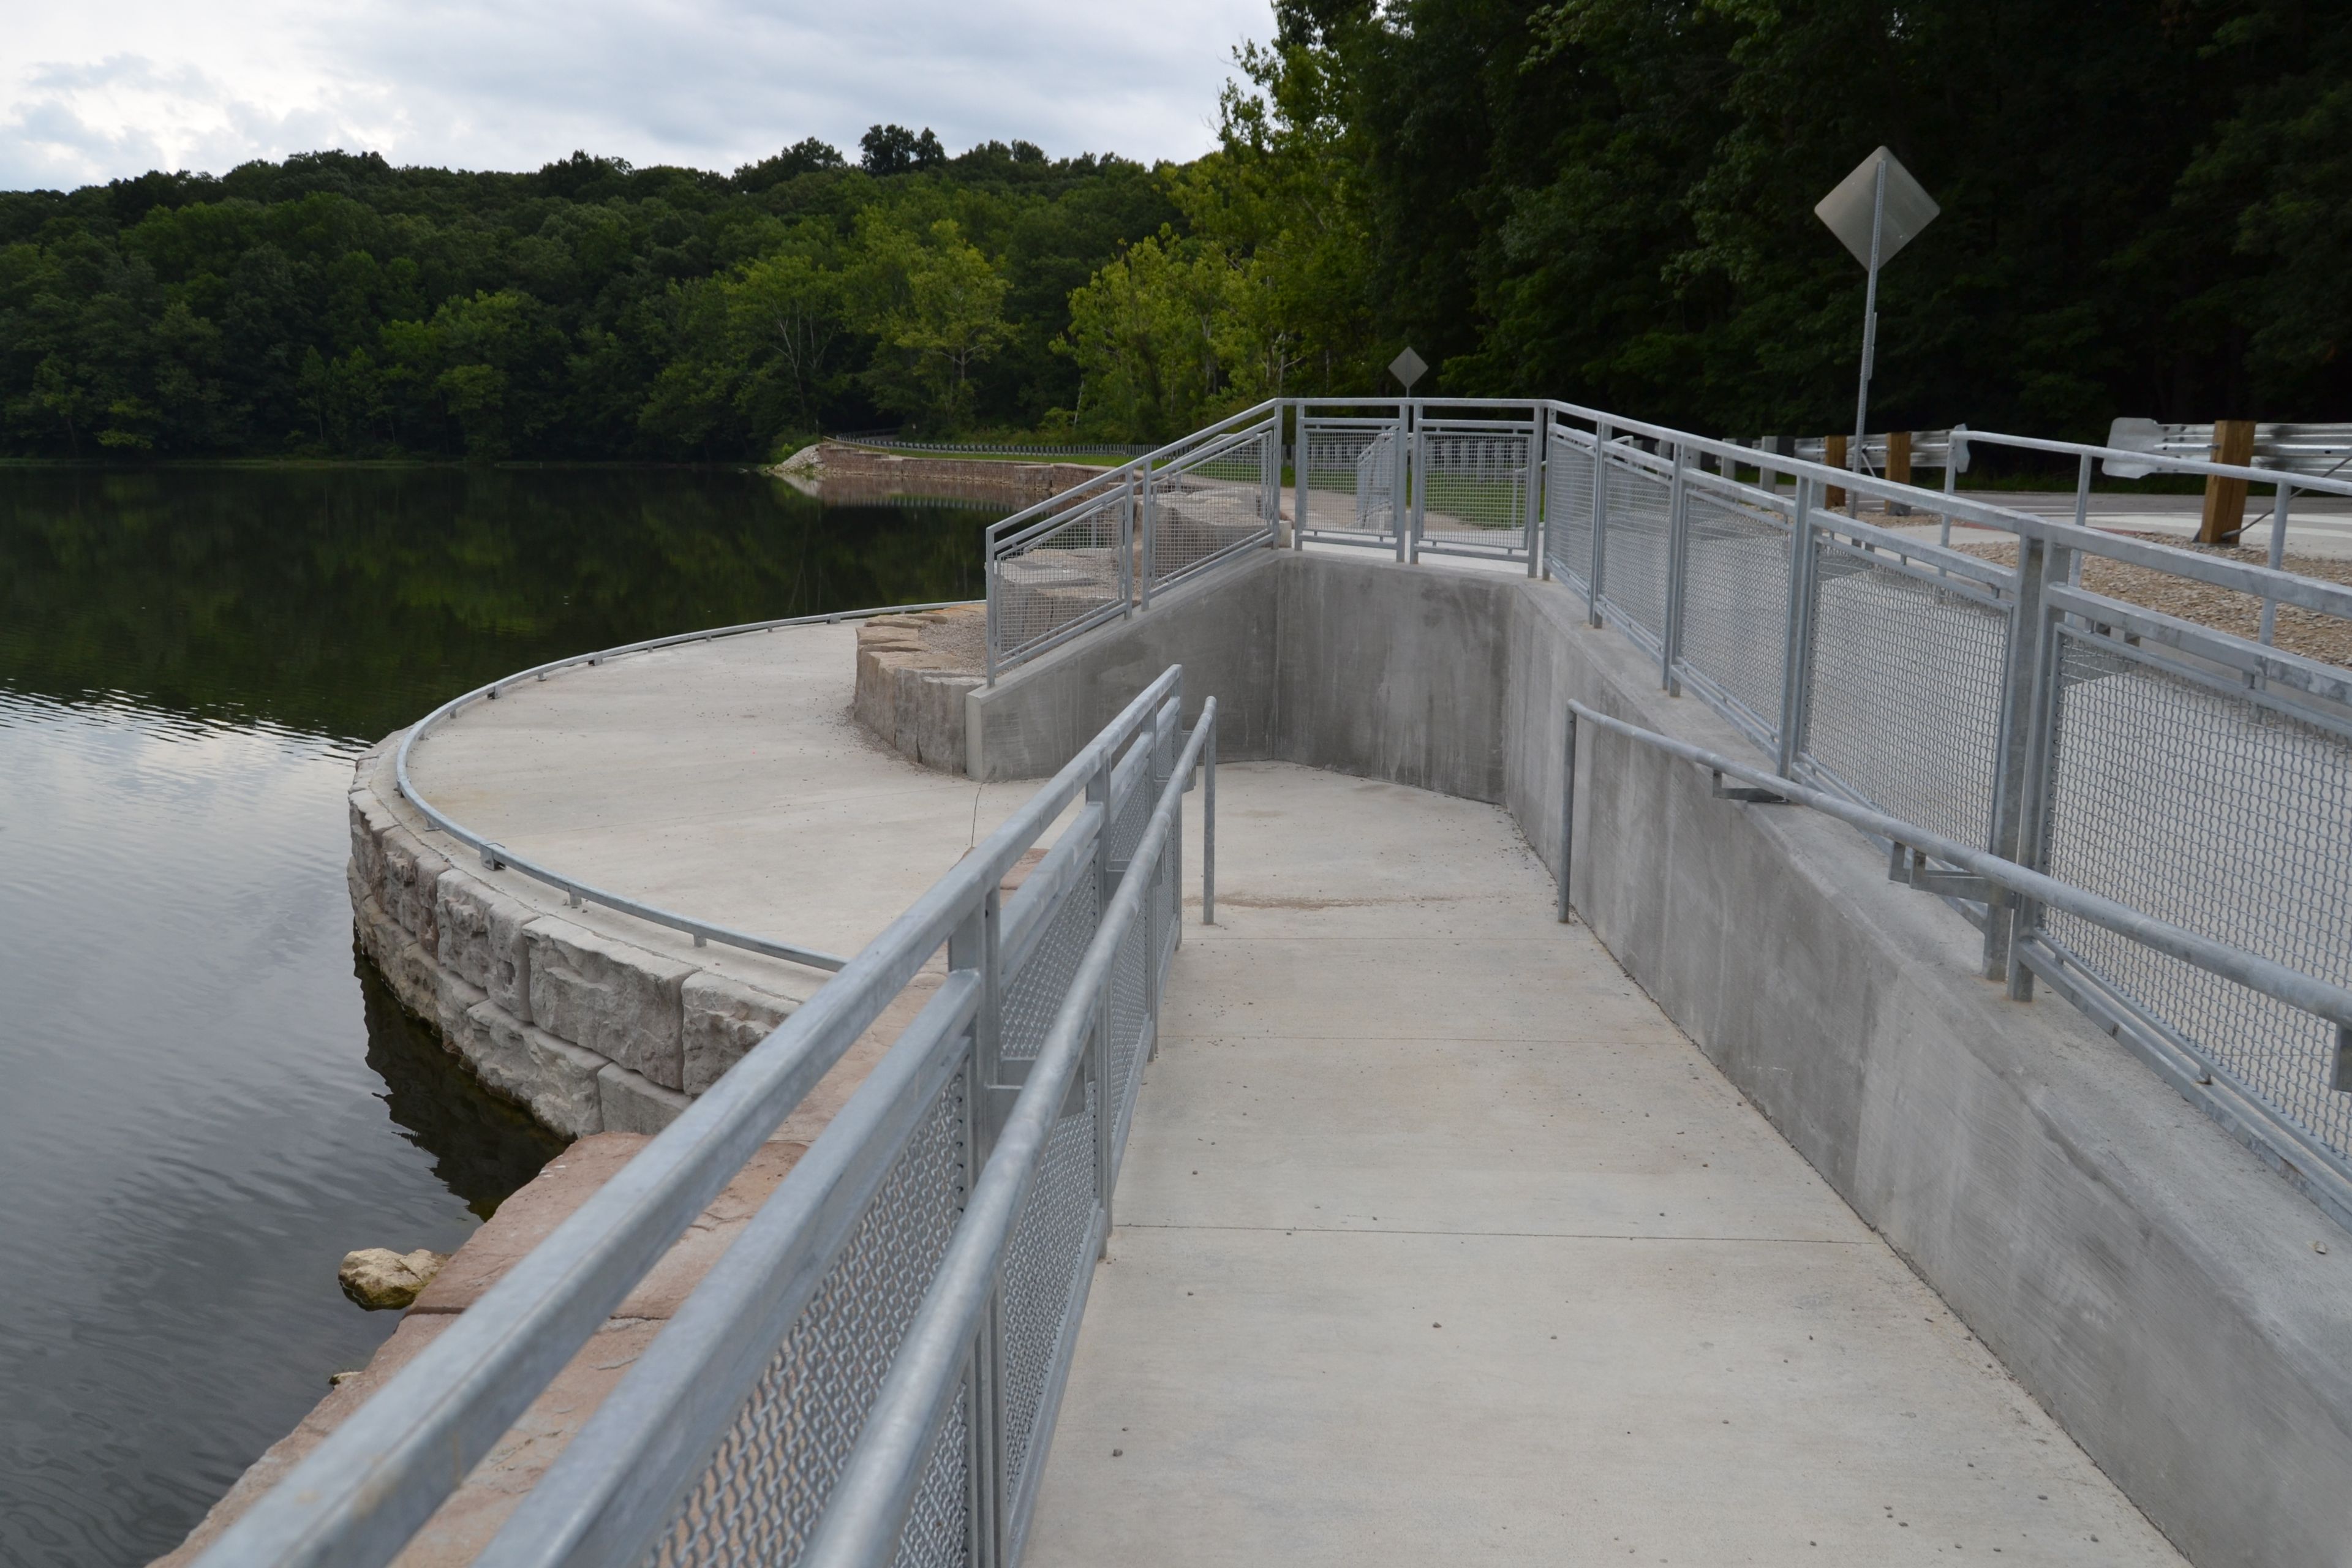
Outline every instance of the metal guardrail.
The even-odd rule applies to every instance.
[[[761,1563],[789,1562],[1016,1563],[1092,1273],[1181,919],[1181,798],[1195,762],[1204,764],[1204,823],[1213,819],[1214,699],[1183,735],[1181,668],[1171,666],[1050,781],[404,1367],[205,1551],[199,1568],[374,1568],[395,1556],[799,1102],[945,948],[945,972],[919,1014],[477,1560],[487,1564]],[[1014,893],[1002,887],[1025,852],[1083,801]],[[1212,917],[1213,837],[1204,831],[1203,914]]]
[[[1716,797],[1752,805],[1797,804],[1835,817],[1888,846],[1890,879],[1937,897],[2002,910],[2014,906],[2060,910],[2096,928],[2312,1016],[2335,1030],[2330,1089],[2352,1091],[2352,989],[2314,977],[2238,946],[2222,942],[1926,828],[1621,720],[1573,700],[1568,705],[1563,778],[1559,918],[1565,922],[1570,911],[1570,874],[1574,837],[1574,795],[1580,721],[1685,760],[1711,772]],[[2220,1107],[2238,1131],[2259,1134],[2268,1119],[2260,1093],[2209,1054],[2120,1027],[2115,1032],[2178,1088],[2193,1097],[2215,1101],[2217,1082],[2229,1092]],[[2040,935],[2030,925],[2014,950],[2013,959],[2063,990],[2075,985],[2067,950]],[[2340,1223],[2352,1224],[2341,1202],[2322,1198]],[[1725,789],[1726,775],[1744,782],[1744,787]]]
[[[478,702],[496,700],[503,690],[526,681],[544,681],[549,675],[568,668],[596,666],[632,654],[793,626],[825,624],[963,606],[975,601],[945,601],[769,620],[660,637],[561,658],[494,680],[442,704],[409,728],[395,752],[395,783],[400,794],[448,838],[477,853],[487,869],[510,868],[564,893],[571,908],[594,904],[691,935],[698,947],[711,942],[824,970],[838,971],[847,961],[838,955],[703,921],[610,891],[518,854],[465,826],[432,803],[415,786],[410,773],[411,754],[417,742],[460,710]]]
[[[2250,467],[2273,474],[2282,472],[2316,479],[2352,479],[2352,424],[2258,422],[2252,426]],[[2112,421],[2105,447],[2123,452],[2148,454],[2145,471],[2159,471],[2173,460],[2210,460],[2217,447],[2217,429],[2213,424],[2161,424],[2152,419],[2123,417]],[[2102,465],[2114,477],[2131,478],[2142,464],[2118,458]]]
[[[1760,749],[1778,774],[2332,984],[2352,984],[2352,671],[2274,647],[2279,607],[2352,621],[2352,588],[2283,571],[2277,540],[2268,567],[2088,527],[2088,468],[2112,449],[1958,428],[1946,436],[1947,481],[1978,444],[2074,455],[2082,476],[2074,521],[2021,511],[1983,492],[1931,491],[1885,478],[1562,402],[1294,402],[1293,542],[1370,545],[1407,562],[1445,551],[1528,563],[1580,594],[1591,624],[1616,626],[1655,658],[1664,688],[1701,697]],[[2352,1226],[2352,1105],[2333,1034],[2273,998],[2055,904],[2027,900],[1966,906],[1983,931],[1985,972],[2028,997],[2038,975],[2151,1058],[2202,1063],[2188,1091]],[[2257,637],[2241,637],[2083,587],[2081,563],[2093,556],[2243,595],[2263,606]],[[1450,474],[1481,479],[1484,537],[1431,526]],[[1137,606],[1114,584],[1091,613],[1030,644],[998,642],[997,669]],[[1954,521],[2013,536],[2016,563],[1991,562],[1948,547]],[[1942,514],[1933,542],[1862,520],[1864,502]],[[1447,469],[1440,434],[1451,425],[1513,455]],[[2273,481],[2279,473],[2168,458],[2179,470]],[[2242,1115],[2207,1090],[2224,1080],[2243,1086]],[[2352,494],[2347,481],[2311,479],[2292,487]],[[1825,505],[1832,489],[1853,499],[1852,516]],[[1249,418],[1278,423],[1283,410],[1262,405]]]
[[[1130,461],[992,525],[985,544],[988,588],[987,679],[992,684],[1000,671],[1045,652],[1096,626],[1149,606],[1153,595],[1278,538],[1284,403],[1272,399]]]

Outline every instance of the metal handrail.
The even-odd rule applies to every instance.
[[[1080,963],[994,1148],[975,1184],[959,1228],[901,1344],[800,1568],[877,1568],[892,1559],[935,1437],[962,1384],[962,1368],[1008,1260],[1016,1227],[1042,1163],[1046,1142],[1107,1001],[1118,952],[1143,911],[1150,879],[1124,879]],[[1175,830],[1186,782],[1213,739],[1216,700],[1211,696],[1158,800],[1131,863],[1155,864]]]
[[[1073,494],[1091,491],[1113,479],[1139,471],[1147,473],[1164,458],[1186,455],[1193,444],[1271,412],[1278,412],[1287,400],[1274,397],[1102,471],[1074,490],[1044,500],[992,524],[986,535],[988,555],[992,561],[996,547],[1009,532],[1017,531],[1069,502]]]
[[[1003,877],[1081,793],[1105,777],[1126,742],[1144,734],[1181,684],[1181,667],[1171,666],[1005,822],[950,869],[404,1367],[201,1554],[196,1568],[380,1568],[403,1547],[763,1142],[959,928],[992,902]]]
[[[822,951],[703,921],[607,890],[525,858],[465,826],[436,805],[415,786],[408,769],[414,746],[432,731],[464,708],[478,701],[496,700],[501,691],[527,680],[543,681],[550,673],[583,665],[594,666],[626,655],[785,627],[825,624],[964,606],[983,601],[944,601],[781,618],[659,637],[552,660],[488,682],[440,705],[408,729],[395,752],[394,768],[397,792],[445,835],[478,853],[488,869],[511,868],[562,892],[575,907],[592,903],[693,936],[698,945],[711,942],[826,971],[840,971],[848,960]]]
[[[2015,896],[2057,909],[2336,1024],[2340,1049],[2352,1050],[2352,991],[2202,935],[1927,829],[1599,711],[1580,701],[1570,700],[1568,748],[1571,786],[1578,721],[1589,722],[1696,763],[1718,775],[1737,778],[1775,798],[1760,804],[1794,803],[1838,818],[1869,835],[1933,855]],[[1570,839],[1563,837],[1561,882],[1566,887]]]

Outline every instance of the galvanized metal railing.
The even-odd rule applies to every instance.
[[[2352,588],[2283,571],[2281,520],[2268,567],[2089,528],[2084,501],[2093,461],[2151,462],[2151,454],[1958,429],[1947,435],[1941,492],[1564,402],[1293,402],[1291,543],[1372,546],[1406,562],[1444,553],[1523,563],[1579,593],[1592,625],[1615,626],[1654,658],[1663,688],[1700,697],[1754,743],[1780,775],[2332,984],[2352,984],[2352,671],[2274,647],[2282,610],[2352,622]],[[2054,904],[2029,899],[1959,906],[1984,931],[1984,971],[2028,997],[2039,978],[2156,1061],[2193,1060],[2242,1086],[2253,1110],[2211,1109],[2352,1224],[2352,1064],[2314,1016]],[[1978,444],[2074,455],[2080,475],[2074,520],[2039,516],[1948,482]],[[2242,637],[2085,586],[2081,564],[2096,557],[2260,605],[2260,634]],[[2159,467],[2281,485],[2280,518],[2294,489],[2352,495],[2352,482],[2155,454]],[[1950,547],[1955,521],[2013,540],[2015,560],[1997,561]],[[1859,515],[1878,505],[1942,517],[1933,537]],[[1137,607],[1108,595],[1092,625]],[[1831,490],[1852,499],[1847,515],[1829,510]],[[1003,644],[998,669],[1027,654]]]
[[[1001,670],[1039,655],[1105,622],[1149,606],[1155,594],[1277,538],[1283,452],[1283,404],[1265,402],[1003,520],[989,529],[985,546],[988,580],[987,675],[992,684]]]
[[[412,726],[403,737],[394,756],[395,783],[401,795],[449,839],[477,853],[487,869],[510,868],[564,893],[571,908],[593,904],[691,935],[697,947],[715,942],[824,970],[839,970],[848,961],[829,952],[703,921],[612,891],[521,856],[472,830],[435,805],[413,782],[410,765],[415,746],[458,712],[477,703],[498,700],[501,692],[527,681],[542,683],[550,675],[570,668],[599,666],[630,655],[789,627],[835,623],[965,606],[974,601],[944,601],[775,619],[659,637],[557,659],[488,683],[443,703]]]
[[[928,973],[929,998],[873,1070],[477,1560],[492,1564],[762,1563],[800,1560],[991,1563],[1017,1562],[1088,1287],[1181,926],[1181,796],[1196,762],[1205,770],[1204,825],[1213,818],[1214,699],[1184,734],[1182,670],[1171,666],[1061,771],[391,1379],[203,1553],[200,1568],[373,1568],[394,1558],[848,1047]],[[1004,880],[1059,822],[1050,847],[1008,896]],[[1213,837],[1204,831],[1203,918],[1213,918]]]

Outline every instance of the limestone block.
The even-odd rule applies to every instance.
[[[363,784],[352,791],[348,797],[352,847],[351,866],[372,891],[381,889],[383,868],[382,844],[383,835],[397,824],[372,790]]]
[[[439,1005],[436,967],[414,939],[400,941],[386,961],[379,960],[378,966],[401,1006],[414,1016],[438,1024]],[[390,935],[396,939],[405,934],[394,930]]]
[[[524,926],[530,1016],[541,1028],[637,1072],[665,1089],[683,1089],[680,988],[696,968],[545,915]]]
[[[606,1064],[598,1074],[603,1126],[605,1131],[651,1134],[660,1132],[693,1102],[685,1094],[663,1088],[615,1064]]]
[[[407,829],[396,826],[386,830],[381,841],[383,859],[383,873],[379,895],[387,911],[431,955],[436,952],[436,899],[438,879],[449,867],[446,858],[422,845]]]
[[[436,1008],[432,1016],[438,1024],[445,1047],[463,1053],[462,1043],[471,1030],[469,1013],[487,999],[481,988],[472,985],[442,963],[434,965]]]
[[[530,1021],[528,976],[529,945],[522,930],[535,916],[525,905],[507,896],[466,867],[453,865],[443,873],[436,887],[436,921],[439,935],[438,960],[474,985],[481,988],[509,1014],[525,1022]]]
[[[599,1073],[608,1063],[600,1057],[529,1026],[521,1026],[537,1082],[527,1102],[534,1116],[543,1124],[565,1135],[575,1138],[603,1131]]]
[[[454,1042],[478,1078],[496,1094],[528,1106],[538,1083],[538,1072],[531,1057],[527,1037],[529,1028],[490,1001],[483,1001],[467,1014],[467,1030]]]
[[[681,989],[683,1089],[688,1095],[700,1095],[793,1011],[796,1002],[761,990],[707,969],[686,979]]]
[[[383,910],[380,902],[372,891],[353,903],[354,928],[362,952],[379,970],[388,973],[398,948],[409,939]]]

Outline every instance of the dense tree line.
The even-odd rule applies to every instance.
[[[394,168],[378,156],[325,153],[244,165],[222,176],[160,173],[71,193],[0,194],[0,439],[9,452],[58,456],[465,453],[482,457],[683,458],[759,456],[797,432],[913,423],[932,428],[1065,423],[1080,398],[1077,365],[1056,349],[1070,294],[1109,258],[1177,216],[1160,178],[1118,157],[1051,159],[1029,142],[988,143],[950,159],[933,133],[885,125],[867,134],[858,164],[811,140],[730,176],[577,155],[529,174]]]
[[[1198,290],[1188,265],[1223,257],[1248,280],[1215,315],[1235,396],[1281,379],[1295,389],[1368,389],[1396,346],[1410,342],[1439,370],[1429,387],[1461,394],[1550,394],[1737,434],[1839,428],[1851,416],[1864,275],[1812,215],[1813,204],[1876,145],[1888,144],[1939,200],[1943,216],[1883,275],[1875,426],[1991,426],[2095,436],[2116,413],[2188,420],[2352,415],[2352,6],[2268,0],[1276,0],[1275,41],[1242,56],[1249,84],[1227,95],[1223,149],[1170,181],[1191,227],[1168,256],[1136,250],[1093,288],[1105,321],[1150,321],[1122,291],[1178,300]],[[1078,315],[1098,380],[1170,395],[1155,370],[1179,341]]]
[[[1562,395],[1725,432],[1836,428],[1851,405],[1864,279],[1811,209],[1874,144],[1889,144],[1943,205],[1943,217],[1885,273],[1875,406],[1886,426],[1971,423],[2084,435],[2119,412],[2179,418],[2351,416],[2352,10],[2294,0],[1276,0],[1273,42],[1242,49],[1215,152],[1160,168],[992,142],[951,158],[931,132],[876,126],[855,164],[814,141],[728,176],[578,156],[527,175],[394,169],[374,157],[322,153],[211,177],[159,174],[76,192],[0,195],[0,442],[20,454],[392,453],[672,458],[759,456],[804,432],[876,423],[1151,438],[1273,393],[1370,393],[1407,342],[1438,367],[1424,392]]]

